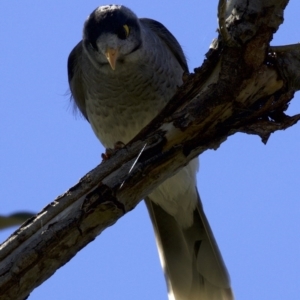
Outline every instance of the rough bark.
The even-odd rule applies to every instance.
[[[294,94],[300,87],[300,51],[298,45],[282,47],[269,47],[273,35],[283,21],[283,12],[288,0],[238,0],[231,2],[225,16],[224,1],[220,1],[219,10],[220,34],[211,47],[202,66],[196,69],[194,73],[185,76],[184,84],[163,111],[125,147],[115,152],[112,156],[82,178],[79,183],[60,196],[47,206],[36,216],[30,219],[17,230],[11,237],[0,246],[0,299],[24,299],[36,287],[48,278],[105,229],[113,224],[126,213],[131,210],[153,189],[185,165],[193,158],[208,149],[216,149],[231,135],[237,132],[259,135],[265,144],[273,131],[289,128],[300,119],[300,115],[289,117],[285,112]]]

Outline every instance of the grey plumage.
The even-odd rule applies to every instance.
[[[160,23],[150,19],[138,19],[132,11],[123,6],[112,5],[99,7],[89,16],[84,26],[83,38],[71,52],[68,61],[68,72],[70,88],[76,105],[91,125],[97,137],[105,147],[113,147],[118,140],[126,143],[154,118],[171,98],[182,83],[183,72],[188,70],[186,60],[179,44],[170,32]],[[228,274],[204,213],[196,187],[196,173],[198,166],[197,158],[174,176],[166,181],[149,195],[145,200],[154,228],[161,261],[166,277],[169,293],[169,299],[184,300],[223,300],[233,299]]]

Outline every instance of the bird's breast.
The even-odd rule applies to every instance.
[[[105,147],[113,147],[118,140],[126,143],[131,139],[158,114],[168,101],[176,92],[177,86],[181,84],[181,75],[165,70],[164,66],[151,66],[143,65],[133,66],[124,64],[119,65],[115,71],[105,72],[98,72],[91,77],[94,82],[89,82],[86,98],[86,107],[88,118],[96,135]]]

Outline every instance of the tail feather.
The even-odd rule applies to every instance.
[[[200,198],[198,195],[198,205],[194,211],[193,224],[188,228],[184,228],[177,222],[173,216],[169,214],[158,205],[153,202],[149,196],[145,200],[154,228],[161,263],[164,270],[169,292],[169,300],[173,299],[178,300],[232,300],[234,297],[230,287],[230,280],[226,268],[201,204]]]

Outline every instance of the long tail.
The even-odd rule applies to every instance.
[[[198,205],[194,211],[193,224],[188,228],[184,229],[174,218],[148,197],[145,200],[152,222],[154,229],[161,263],[164,270],[168,288],[169,296],[169,300],[232,300],[234,297],[230,285],[230,281],[228,273],[208,222],[202,207],[201,201],[198,192]]]

